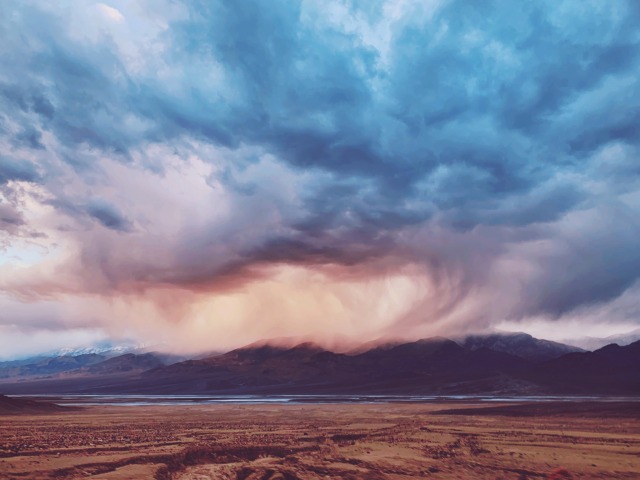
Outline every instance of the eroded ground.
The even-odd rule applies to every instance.
[[[15,479],[86,478],[99,479],[227,479],[240,480],[313,479],[405,479],[422,478],[445,479],[546,479],[555,469],[557,478],[594,479],[640,479],[640,418],[634,413],[613,417],[596,411],[541,414],[538,410],[534,416],[462,415],[439,415],[436,410],[464,407],[460,405],[345,405],[294,405],[107,407],[90,407],[83,411],[52,415],[0,417],[0,478]]]

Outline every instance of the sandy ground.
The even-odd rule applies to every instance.
[[[309,479],[407,479],[420,478],[443,479],[640,479],[640,417],[634,412],[613,417],[594,409],[576,414],[571,407],[545,415],[538,410],[532,416],[487,414],[434,414],[437,410],[476,406],[470,405],[415,404],[343,405],[237,405],[125,407],[89,407],[82,411],[51,415],[0,417],[0,479],[192,479],[274,480]]]

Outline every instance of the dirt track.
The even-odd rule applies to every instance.
[[[556,410],[546,415],[536,407],[533,415],[507,417],[495,414],[433,414],[437,410],[467,407],[471,405],[294,405],[107,407],[92,407],[80,412],[50,415],[0,417],[0,479],[58,478],[129,479],[133,478],[266,480],[287,479],[405,479],[422,478],[445,479],[546,479],[555,470],[560,480],[567,471],[576,479],[640,479],[640,419],[634,409],[616,418],[610,417],[611,405],[576,413],[569,406],[565,414]]]

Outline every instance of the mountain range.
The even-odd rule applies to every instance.
[[[456,341],[439,337],[412,342],[384,344],[349,353],[331,352],[311,343],[304,343],[291,347],[276,346],[265,343],[240,348],[224,354],[189,360],[158,353],[129,353],[109,358],[96,354],[87,354],[41,359],[32,364],[8,365],[0,363],[0,392],[5,393],[71,393],[208,394],[424,394],[428,395],[485,394],[517,395],[528,394],[640,394],[640,341],[626,346],[610,345],[592,352],[522,334],[493,334],[482,336],[470,336]]]

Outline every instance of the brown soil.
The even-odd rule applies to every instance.
[[[368,479],[407,479],[421,478],[444,479],[640,479],[640,418],[635,409],[622,407],[616,418],[611,417],[611,404],[592,405],[577,416],[569,403],[564,415],[556,404],[547,415],[536,406],[519,416],[511,410],[507,418],[498,412],[435,413],[455,406],[438,404],[418,405],[237,405],[126,407],[90,407],[83,410],[42,416],[5,416],[0,431],[0,478],[13,479],[199,479],[255,480]],[[479,405],[458,405],[470,409]]]

